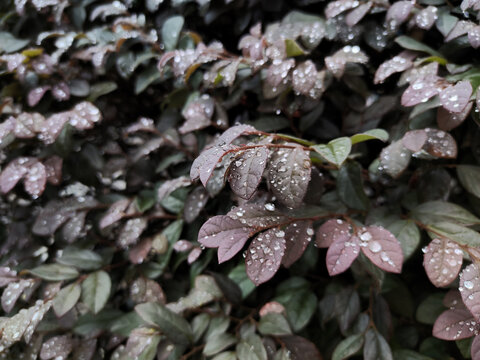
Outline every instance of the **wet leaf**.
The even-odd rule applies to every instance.
[[[402,141],[398,140],[383,149],[380,155],[379,170],[385,172],[394,178],[399,177],[408,166],[410,162],[410,158],[411,154],[410,150],[406,149],[403,145]]]
[[[99,224],[100,229],[103,229],[115,223],[121,219],[126,215],[126,211],[131,202],[131,199],[123,199],[117,201],[111,205],[105,214],[100,221]]]
[[[476,264],[471,264],[465,268],[460,275],[460,283],[459,290],[463,301],[465,305],[477,321],[480,317],[480,308],[479,299],[480,291],[479,293],[480,283],[479,271]]]
[[[50,281],[57,281],[76,279],[79,275],[78,271],[74,268],[69,266],[57,264],[50,264],[46,265],[41,265],[28,271],[34,276]]]
[[[359,240],[356,236],[352,236],[344,241],[342,239],[338,240],[332,243],[328,249],[326,257],[326,265],[330,276],[337,275],[347,270],[358,256],[360,251],[360,247]]]
[[[14,307],[17,301],[26,289],[34,287],[35,283],[32,279],[23,279],[18,282],[13,282],[9,283],[5,290],[3,291],[1,299],[1,304],[3,309],[6,313],[10,313]]]
[[[466,81],[461,81],[454,85],[448,87],[442,90],[439,95],[440,100],[443,107],[447,110],[454,113],[458,113],[463,111],[467,105],[469,101],[473,91],[472,86],[469,81],[465,80]]]
[[[288,268],[289,267],[298,260],[300,259],[311,240],[314,233],[311,221],[298,221],[291,224],[285,228],[285,238],[286,242],[285,247],[285,253],[282,259],[282,265]]]
[[[350,153],[352,144],[350,138],[346,137],[342,137],[331,141],[325,145],[321,144],[312,146],[313,149],[318,153],[327,161],[340,167],[347,158]]]
[[[81,287],[78,283],[73,283],[66,286],[58,292],[53,300],[53,308],[57,317],[61,317],[64,315],[74,307],[80,298],[81,292]]]
[[[96,272],[92,273],[83,281],[82,286],[82,302],[87,306],[89,310],[95,314],[99,313],[104,307],[110,295],[111,287],[111,280],[109,275],[105,271],[101,270]]]
[[[282,314],[276,313],[271,312],[261,317],[258,327],[258,331],[263,335],[271,335],[276,336],[287,335],[291,334],[291,330],[289,325],[286,319]]]
[[[209,199],[208,193],[202,186],[198,186],[191,192],[190,192],[185,201],[184,210],[184,218],[187,223],[191,223],[195,220],[206,205]]]
[[[390,272],[399,273],[401,272],[403,261],[403,254],[400,244],[393,234],[381,227],[375,226],[370,226],[361,230],[357,235],[360,241],[360,246],[362,251],[375,265],[383,270]]]
[[[386,16],[386,20],[390,22],[394,22],[395,26],[399,25],[406,21],[410,13],[413,8],[414,4],[409,1],[397,1],[390,6],[387,12]]]
[[[415,23],[418,27],[422,29],[429,30],[434,24],[438,17],[438,11],[437,7],[433,6],[429,6],[418,12],[414,17]]]
[[[469,102],[466,106],[462,111],[458,113],[454,113],[450,112],[443,107],[438,107],[437,118],[437,123],[440,129],[444,131],[449,131],[457,127],[463,123],[470,113],[473,106],[473,102]]]
[[[247,255],[245,260],[247,273],[249,277],[257,286],[269,280],[273,277],[280,267],[285,250],[285,232],[277,228],[273,228],[256,236],[252,241],[247,251]]]
[[[471,337],[478,334],[478,325],[472,315],[468,310],[458,309],[451,310],[447,310],[438,317],[433,327],[433,335],[439,339],[448,340],[458,340]]]
[[[215,106],[215,102],[210,96],[206,95],[202,95],[201,97],[192,101],[183,109],[182,114],[186,121],[179,129],[180,134],[184,134],[207,127],[211,124],[211,120],[214,112]]]
[[[68,265],[84,270],[95,270],[102,266],[103,260],[101,256],[95,252],[90,250],[85,249],[81,249],[74,247],[66,247],[63,252],[61,256],[56,261],[64,265]]]
[[[409,150],[413,152],[417,152],[421,150],[427,141],[428,137],[426,131],[422,130],[411,130],[413,131],[409,131],[403,136],[402,141],[403,146]]]
[[[350,226],[347,222],[340,219],[331,219],[328,220],[316,230],[316,245],[321,248],[327,248],[331,246],[334,242],[345,242],[349,240],[352,235]]]
[[[273,203],[260,204],[249,203],[234,208],[226,214],[227,216],[233,219],[238,220],[243,224],[249,227],[258,228],[263,228],[261,229],[272,227],[281,224],[286,223],[289,219],[287,215],[277,209]]]
[[[438,287],[443,287],[448,285],[455,280],[461,268],[463,261],[463,252],[457,244],[446,239],[433,239],[430,243],[424,250],[424,266],[427,274],[431,282]]]
[[[40,357],[42,360],[65,358],[69,355],[73,347],[73,343],[70,335],[62,335],[60,336],[56,336],[49,339],[43,343],[42,348],[40,353]]]
[[[361,50],[359,46],[355,45],[353,46],[347,45],[333,55],[325,58],[325,64],[328,70],[337,78],[341,78],[344,74],[346,63],[356,63],[363,64],[368,62],[368,56]]]
[[[172,16],[165,21],[162,27],[162,40],[166,51],[169,51],[175,49],[179,38],[179,36],[184,24],[184,18],[181,16]]]
[[[142,217],[138,217],[140,218],[135,218],[127,220],[121,230],[119,235],[117,239],[118,244],[123,247],[127,247],[137,243],[142,233],[146,228],[148,224],[147,220]]]
[[[430,230],[437,236],[441,236],[451,240],[459,244],[460,245],[464,245],[472,247],[476,247],[480,246],[480,235],[479,233],[464,226],[453,223],[447,222],[439,222],[432,225],[429,225],[428,228]]]

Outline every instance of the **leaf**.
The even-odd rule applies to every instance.
[[[426,133],[427,131],[428,138],[426,143],[423,148],[426,152],[433,156],[441,158],[453,159],[457,157],[457,145],[455,139],[448,133],[441,130],[430,128],[425,128]]]
[[[344,242],[351,238],[351,226],[347,222],[340,219],[330,219],[318,228],[316,232],[316,245],[320,248],[327,248],[331,246],[334,242]]]
[[[342,137],[330,141],[327,145],[321,144],[312,146],[313,149],[318,153],[327,161],[337,166],[341,166],[347,158],[351,151],[352,141],[347,137]]]
[[[166,301],[166,296],[159,284],[156,281],[142,277],[138,277],[131,285],[130,288],[130,295],[133,302],[138,303],[152,302],[156,302],[164,304]]]
[[[66,247],[63,251],[61,256],[57,260],[60,264],[72,266],[82,270],[95,270],[102,266],[103,260],[101,256],[97,253],[93,251],[85,249],[81,249],[74,247]]]
[[[124,217],[126,214],[127,209],[131,202],[131,199],[122,199],[113,203],[109,208],[105,214],[100,221],[99,224],[100,229],[103,229],[115,223]]]
[[[349,162],[340,168],[337,177],[337,192],[340,198],[348,207],[359,210],[367,210],[370,206],[368,197],[366,195],[363,187],[362,174],[362,167],[356,162]]]
[[[73,283],[66,286],[58,292],[53,300],[53,308],[57,317],[61,317],[69,311],[75,306],[79,299],[81,294],[81,286],[77,283]]]
[[[129,337],[124,349],[126,356],[121,358],[124,359],[149,360],[153,360],[158,350],[158,345],[161,339],[160,335],[155,333],[153,329],[143,328],[133,329],[129,336]]]
[[[18,281],[17,272],[8,267],[0,267],[0,287],[3,287],[7,285],[12,282]]]
[[[306,193],[311,174],[311,163],[309,155],[306,151],[294,145],[294,149],[285,148],[274,152],[268,165],[268,180],[273,194],[278,198],[281,203],[290,208],[295,208],[300,205]]]
[[[270,153],[269,149],[265,147],[260,147],[262,148],[250,149],[240,154],[232,163],[229,169],[229,174],[228,179],[233,192],[237,195],[244,199],[250,199],[254,194],[261,180]]]
[[[186,345],[191,343],[193,336],[191,328],[188,322],[182,317],[174,313],[161,304],[149,302],[135,306],[135,310],[138,314],[146,323],[158,328],[173,342]]]
[[[471,355],[472,359],[477,360],[480,355],[480,338],[479,336],[475,336],[471,345]]]
[[[357,235],[360,240],[360,246],[363,253],[379,268],[386,271],[396,273],[400,273],[402,268],[403,260],[403,255],[401,247],[394,235],[384,228],[376,226],[370,226],[362,229],[362,232]]]
[[[458,165],[456,168],[458,179],[464,188],[470,193],[480,198],[480,185],[478,181],[480,174],[480,166],[468,165]]]
[[[331,18],[335,17],[344,12],[350,9],[353,9],[359,5],[359,4],[356,3],[351,1],[337,0],[339,1],[332,1],[328,3],[325,10],[325,14],[328,19]]]
[[[443,287],[448,285],[455,280],[461,268],[463,261],[463,252],[457,244],[446,239],[433,239],[430,243],[424,250],[424,260],[423,264],[430,281],[437,287]]]
[[[105,271],[101,270],[96,272],[92,273],[83,281],[82,286],[82,302],[86,305],[89,310],[95,314],[99,312],[103,309],[110,295],[111,287],[111,280],[109,275]]]
[[[388,230],[396,237],[400,244],[404,255],[406,261],[415,251],[420,243],[421,236],[420,231],[413,221],[409,220],[398,220],[387,226]]]
[[[412,82],[408,88],[403,92],[401,99],[401,104],[406,107],[414,106],[426,102],[440,92],[440,89],[437,85],[437,79],[435,75],[430,77],[423,77]]]
[[[298,221],[291,224],[285,228],[285,238],[286,242],[285,247],[285,253],[282,259],[282,265],[288,268],[300,258],[304,252],[311,240],[314,233],[311,221]]]
[[[225,262],[237,254],[243,247],[246,242],[256,231],[244,225],[239,221],[223,215],[211,217],[201,228],[198,234],[198,242],[207,247],[218,248],[218,259],[219,263]]]
[[[207,191],[201,186],[197,186],[193,191],[189,193],[185,201],[184,209],[184,213],[183,213],[185,221],[189,223],[193,222],[199,215],[208,202],[209,198]]]
[[[409,1],[397,1],[391,5],[388,9],[386,16],[387,22],[393,23],[392,27],[396,27],[406,21],[411,12],[413,8],[413,4]]]
[[[439,107],[437,113],[437,123],[440,129],[444,131],[449,131],[461,125],[470,113],[473,106],[473,102],[469,102],[466,106],[461,112],[457,113],[453,113],[448,111],[443,107]]]
[[[258,330],[261,334],[266,336],[270,335],[274,336],[287,335],[291,335],[291,330],[289,325],[285,317],[281,314],[271,312],[263,316],[262,316],[258,325]]]
[[[22,49],[23,48],[31,41],[28,39],[19,39],[15,37],[10,33],[5,31],[0,31],[0,53],[12,53]]]
[[[344,241],[342,238],[339,242],[338,240],[332,243],[328,249],[326,257],[326,265],[330,276],[338,275],[348,269],[359,254],[360,250],[359,240],[356,236],[352,236]]]
[[[433,336],[445,340],[458,340],[468,338],[474,336],[478,331],[478,324],[472,315],[468,310],[458,309],[454,309],[450,310],[447,310],[438,317],[433,327]]]
[[[188,103],[182,111],[182,115],[187,121],[178,129],[181,134],[185,134],[193,131],[202,129],[210,125],[212,117],[214,112],[215,106],[215,101],[209,95],[205,94],[200,97]]]
[[[447,87],[440,92],[439,96],[442,106],[447,110],[454,113],[458,113],[464,110],[470,100],[473,90],[470,81],[465,80],[459,82],[452,86]]]
[[[295,40],[287,39],[285,39],[285,43],[286,53],[287,57],[294,57],[304,55],[305,53],[303,50]]]
[[[45,342],[43,343],[40,354],[40,359],[45,360],[55,358],[55,359],[62,358],[67,358],[73,348],[73,343],[71,335],[62,335],[60,336],[55,336],[50,338]]]
[[[247,337],[243,339],[237,344],[236,349],[236,354],[238,359],[247,360],[267,360],[267,353],[263,344],[260,337],[254,334],[252,334]]]
[[[426,45],[410,37],[403,35],[396,38],[395,42],[404,48],[410,50],[416,51],[425,52],[431,55],[432,56],[437,56],[443,59],[443,55]]]
[[[422,129],[423,130],[414,130],[406,132],[402,139],[402,143],[404,147],[413,152],[417,152],[421,150],[427,141],[428,137],[426,131]]]
[[[139,217],[137,218],[128,219],[125,223],[121,229],[117,239],[117,243],[122,247],[125,248],[137,243],[142,233],[147,227],[148,223],[146,218]]]
[[[359,46],[355,45],[354,46],[346,45],[332,56],[325,57],[325,64],[328,70],[337,78],[341,78],[344,74],[346,63],[356,63],[363,64],[368,62],[368,56],[361,50]]]
[[[74,268],[69,266],[57,264],[50,264],[46,265],[41,265],[28,271],[33,275],[48,281],[57,281],[76,279],[79,275],[78,271]]]
[[[212,175],[217,165],[222,159],[225,154],[232,150],[236,149],[236,147],[232,145],[228,144],[220,146],[215,145],[203,151],[194,161],[191,168],[190,173],[190,177],[192,181],[193,181],[199,178],[205,187],[208,181]]]
[[[299,331],[305,327],[310,321],[316,310],[318,300],[314,293],[307,288],[299,286],[300,287],[288,289],[274,299],[284,306],[287,312],[287,317],[294,333]],[[298,278],[291,278],[291,280],[298,280]]]
[[[373,129],[357,134],[351,136],[350,140],[352,145],[362,142],[374,139],[380,140],[384,142],[388,140],[389,136],[388,132],[382,129]]]
[[[230,334],[226,333],[222,333],[208,339],[203,350],[203,354],[206,356],[212,356],[228,348],[237,342],[236,337]]]
[[[167,19],[164,23],[161,30],[162,38],[163,43],[166,51],[170,51],[176,48],[180,33],[182,29],[184,24],[184,20],[183,16],[172,16]]]
[[[14,308],[17,301],[24,292],[26,293],[28,290],[34,288],[35,281],[31,279],[22,279],[19,281],[10,283],[2,293],[1,301],[2,307],[5,313],[10,313],[13,308]],[[24,299],[26,296],[24,294]]]
[[[283,213],[277,210],[274,204],[270,203],[262,204],[249,203],[234,208],[226,214],[233,219],[238,220],[244,225],[255,228],[262,228],[262,229],[271,227],[288,222],[289,218]]]
[[[402,174],[404,170],[409,166],[410,160],[411,152],[403,146],[402,141],[398,140],[386,147],[381,151],[379,165],[379,170],[385,172],[394,178],[396,178]]]
[[[332,360],[341,360],[346,359],[351,356],[358,352],[363,346],[364,342],[364,338],[363,334],[355,334],[351,335],[340,342],[336,347],[332,355]]]
[[[365,359],[391,360],[393,360],[393,356],[390,348],[387,342],[383,336],[374,329],[369,329],[365,335],[365,342],[364,346],[363,355]]]
[[[345,21],[348,26],[352,27],[354,26],[364,18],[373,6],[373,3],[369,2],[362,4],[353,10],[349,12],[345,18]]]
[[[464,245],[472,247],[480,247],[480,235],[479,233],[464,226],[453,223],[447,222],[439,222],[431,225],[428,225],[427,229],[433,233],[435,237],[439,236],[444,237],[459,244],[460,245]]]
[[[474,262],[464,269],[460,275],[460,283],[459,290],[464,304],[477,320],[480,319],[480,305],[479,301],[480,297],[480,280],[478,267]]]
[[[425,224],[434,224],[440,222],[450,222],[468,226],[480,223],[480,219],[475,216],[461,206],[449,202],[437,200],[424,203],[419,205],[412,210],[411,214],[413,218]]]
[[[255,285],[247,276],[244,263],[241,263],[232,269],[228,275],[228,277],[238,285],[240,289],[242,294],[241,298],[243,299],[247,297],[251,292],[255,290]]]
[[[322,357],[318,350],[314,344],[308,340],[300,336],[292,335],[287,336],[282,336],[280,340],[284,343],[290,354],[290,360],[301,360],[305,359],[314,360],[322,360]]]
[[[175,179],[165,181],[158,189],[157,192],[157,200],[160,202],[166,198],[173,192],[178,189],[182,187],[186,187],[190,185],[191,181],[185,176],[181,176]]]
[[[385,80],[393,74],[398,72],[402,72],[412,67],[413,63],[412,61],[415,56],[413,52],[403,51],[403,52],[389,60],[386,61],[381,64],[376,71],[374,81],[375,84],[383,83]]]
[[[310,92],[315,85],[318,73],[314,63],[310,60],[308,60],[299,64],[292,73],[292,82],[293,88],[297,93],[302,94],[308,96]]]
[[[279,269],[285,249],[285,232],[277,228],[272,228],[256,236],[252,241],[247,251],[247,255],[245,259],[247,275],[257,286],[271,279]]]

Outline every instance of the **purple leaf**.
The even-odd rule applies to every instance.
[[[70,91],[68,86],[65,82],[61,82],[59,83],[54,85],[51,91],[52,94],[55,99],[59,101],[65,101],[70,99]]]
[[[286,348],[289,352],[291,360],[301,360],[305,359],[312,360],[321,360],[323,359],[320,353],[314,344],[310,341],[300,336],[294,335],[288,335],[279,337]]]
[[[285,148],[277,151],[272,154],[268,167],[268,180],[273,194],[278,198],[280,202],[290,208],[298,207],[301,204],[307,190],[308,184],[310,180],[311,170],[311,162],[308,152],[299,147],[295,146],[294,149]]]
[[[285,249],[285,253],[282,259],[282,264],[287,268],[289,267],[299,259],[300,259],[311,240],[314,233],[311,221],[296,221],[285,228],[285,238],[286,242]]]
[[[457,113],[449,112],[443,107],[439,107],[437,111],[437,123],[440,129],[444,131],[449,131],[461,125],[470,113],[473,105],[470,101],[465,108],[461,112]]]
[[[281,264],[285,249],[285,232],[277,228],[272,228],[256,236],[252,241],[247,251],[247,255],[245,260],[246,266],[246,271],[248,276],[257,286],[271,279],[278,270]]]
[[[397,26],[405,22],[414,6],[413,2],[409,1],[397,1],[391,5],[387,12],[386,16],[386,20],[393,23]]]
[[[216,140],[215,144],[221,146],[231,144],[234,140],[243,135],[258,134],[262,134],[251,125],[238,125],[229,128]]]
[[[406,132],[402,139],[402,143],[404,147],[413,152],[417,152],[421,150],[425,144],[427,140],[428,136],[425,130],[421,129],[422,130],[414,130]]]
[[[318,72],[314,64],[311,60],[308,60],[298,65],[292,73],[292,84],[293,88],[296,93],[308,96],[311,90],[315,85],[317,78]]]
[[[437,287],[443,287],[448,285],[455,280],[461,268],[463,261],[463,253],[460,247],[455,243],[446,239],[433,239],[424,250],[424,261],[423,263],[426,273],[433,285]]]
[[[365,15],[369,12],[373,5],[373,2],[369,1],[368,2],[361,5],[356,8],[348,13],[345,19],[346,24],[351,27],[355,26],[358,22],[362,20]]]
[[[47,144],[53,143],[59,135],[65,125],[69,120],[69,112],[59,112],[61,113],[54,114],[48,117],[46,121],[46,125],[39,136],[39,138]]]
[[[392,234],[387,230],[381,227],[375,226],[370,226],[364,229],[357,235],[360,240],[360,244],[362,251],[372,262],[374,264],[381,269],[389,272],[400,273],[402,268],[403,260],[403,253],[400,244],[393,234]]]
[[[327,18],[332,18],[350,9],[356,8],[359,4],[359,2],[358,1],[350,0],[337,0],[339,1],[335,1],[329,2],[325,10],[325,14]]]
[[[89,129],[93,128],[94,124],[101,121],[102,117],[100,111],[96,106],[89,102],[84,101],[74,106],[74,107],[69,113],[69,118],[70,124],[74,127],[80,130]]]
[[[316,237],[315,241],[318,248],[326,248],[330,247],[333,243],[338,241],[343,242],[347,241],[352,236],[351,231],[351,227],[347,222],[340,219],[330,219],[323,224],[317,229],[316,233]]]
[[[186,187],[190,185],[191,181],[185,176],[181,176],[175,179],[165,181],[158,189],[157,194],[157,201],[161,201],[166,198],[174,191],[182,187]]]
[[[0,190],[4,193],[6,193],[13,189],[18,182],[27,174],[30,163],[33,161],[33,158],[26,157],[22,157],[14,160],[9,163],[3,170],[0,175]]]
[[[66,359],[72,350],[73,345],[72,340],[70,335],[64,335],[52,337],[43,343],[40,354],[40,359],[43,360],[53,359],[53,358],[57,359],[59,358]]]
[[[28,100],[27,100],[29,107],[33,107],[38,104],[45,94],[52,87],[48,86],[40,86],[29,91],[28,96]]]
[[[412,61],[415,57],[415,53],[404,51],[403,52],[389,60],[381,64],[378,68],[375,74],[374,83],[376,84],[384,82],[385,80],[393,74],[398,72],[402,72],[408,69],[414,65]]]
[[[363,64],[368,62],[368,56],[357,45],[353,46],[348,45],[337,51],[333,56],[325,57],[325,64],[327,68],[336,78],[340,78],[343,74],[347,63],[356,63]]]
[[[402,140],[398,140],[381,150],[379,165],[379,170],[385,172],[394,178],[399,177],[408,166],[410,161],[411,156],[411,152],[403,146]]]
[[[184,218],[187,223],[193,222],[198,216],[207,203],[209,198],[207,191],[201,186],[197,186],[193,191],[189,193],[185,201],[184,210]]]
[[[355,236],[348,237],[350,238],[342,237],[332,243],[328,249],[326,257],[326,264],[328,272],[332,276],[342,273],[348,269],[359,254],[360,250],[359,239]]]
[[[142,303],[151,302],[157,302],[162,304],[166,304],[166,296],[162,288],[156,281],[142,277],[139,277],[131,284],[130,289],[130,295],[134,303],[138,304]]]
[[[111,205],[105,214],[102,218],[99,223],[99,229],[103,229],[115,223],[121,219],[126,215],[126,211],[131,202],[131,199],[123,199],[117,201]]]
[[[128,219],[120,231],[117,241],[118,244],[124,248],[137,243],[139,238],[142,233],[146,228],[148,224],[148,220],[142,217],[137,218]]]
[[[190,177],[192,181],[193,181],[199,178],[205,187],[217,165],[222,159],[225,154],[232,150],[236,149],[237,147],[227,144],[229,145],[215,145],[203,151],[194,161],[191,168],[190,173]]]
[[[64,240],[68,243],[72,243],[79,238],[84,234],[83,230],[84,230],[85,221],[87,213],[87,211],[79,211],[66,222],[62,229],[62,236]]]
[[[31,279],[22,279],[18,282],[13,282],[9,283],[5,290],[3,291],[1,299],[1,304],[3,309],[5,313],[9,313],[14,307],[17,301],[20,297],[26,288],[33,287],[35,281]]]
[[[437,76],[431,76],[433,77],[421,78],[415,81],[406,89],[402,95],[401,100],[401,104],[406,107],[414,106],[427,101],[432,97],[438,94],[440,90],[436,84]]]
[[[188,255],[187,259],[187,263],[190,264],[194,263],[199,257],[201,255],[202,251],[203,250],[199,247],[194,247],[190,252]]]
[[[445,38],[445,42],[448,42],[456,38],[466,34],[472,29],[476,26],[476,24],[470,21],[463,20],[459,20]]]
[[[129,249],[128,254],[129,259],[132,264],[140,264],[144,262],[150,251],[152,247],[152,240],[151,238],[147,238],[142,240],[135,245]]]
[[[460,283],[459,290],[463,301],[465,305],[468,309],[473,315],[476,319],[480,319],[480,283],[479,272],[478,268],[476,264],[471,264],[465,268],[460,275]]]
[[[470,99],[473,90],[471,85],[468,80],[464,80],[457,83],[442,90],[439,97],[443,107],[447,110],[454,113],[458,113],[465,109]]]
[[[251,198],[255,192],[260,182],[267,163],[268,158],[270,153],[269,148],[264,147],[247,150],[239,155],[232,163],[229,170],[229,175],[228,179],[233,192],[240,197],[247,200]]]
[[[273,64],[268,68],[266,80],[269,85],[273,87],[276,87],[282,84],[286,84],[288,81],[288,76],[290,71],[295,65],[295,60],[291,59],[283,60],[274,60]]]
[[[429,30],[434,24],[438,17],[438,11],[437,7],[433,6],[428,6],[428,7],[422,10],[416,14],[414,18],[415,22],[416,25],[420,28],[425,30]]]
[[[433,336],[445,340],[458,340],[468,338],[478,334],[479,325],[468,310],[456,309],[450,309],[452,310],[447,310],[440,315],[435,322],[433,328]]]
[[[480,46],[480,25],[477,25],[468,31],[468,39],[471,46],[475,49],[479,48]]]
[[[211,217],[207,222],[205,222],[199,231],[198,238],[198,242],[206,247],[213,248],[218,248],[218,257],[219,263],[225,262],[233,257],[241,250],[248,239],[250,237],[256,232],[255,230],[246,226],[239,221],[231,218],[225,215]]]
[[[55,185],[57,185],[61,183],[62,179],[62,173],[63,159],[56,155],[53,155],[45,161],[44,160],[45,171],[46,169],[47,180],[50,184]]]
[[[45,124],[45,118],[41,114],[37,113],[22,113],[17,116],[15,123],[15,127],[14,132],[16,137],[21,138],[33,138],[36,134],[40,132]]]
[[[18,280],[17,276],[17,272],[13,270],[8,267],[0,267],[0,287],[4,287],[10,283]]]
[[[44,165],[38,161],[30,166],[24,180],[24,185],[26,192],[30,194],[34,198],[38,198],[43,192],[45,188],[47,179],[47,173]]]
[[[275,205],[271,203],[261,204],[250,203],[252,204],[246,204],[232,209],[232,210],[226,214],[232,219],[239,220],[243,224],[249,227],[264,229],[286,223],[289,218],[275,209]]]
[[[210,96],[206,95],[202,95],[201,97],[191,102],[186,106],[182,112],[182,116],[187,120],[179,129],[180,134],[185,134],[197,130],[202,129],[210,125],[214,110],[215,106],[215,102]]]
[[[455,139],[448,133],[441,130],[430,128],[425,128],[428,138],[427,143],[425,144],[423,149],[431,155],[440,158],[456,158],[458,149]]]

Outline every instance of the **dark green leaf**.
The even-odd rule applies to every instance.
[[[340,198],[348,207],[359,210],[367,210],[369,207],[369,200],[364,191],[362,177],[362,167],[356,162],[349,162],[340,168],[337,177],[337,192]]]
[[[388,140],[389,136],[388,132],[382,129],[373,129],[351,136],[351,143],[352,145],[369,140],[375,139],[380,140],[384,142]]]
[[[343,137],[332,140],[327,144],[321,144],[312,146],[313,149],[318,153],[327,161],[337,166],[341,166],[347,158],[350,153],[352,144],[350,138],[346,137]]]
[[[289,324],[285,318],[282,314],[274,313],[268,313],[261,318],[258,326],[258,330],[261,334],[266,335],[272,335],[274,336],[291,334],[291,330]]]
[[[102,310],[106,303],[110,294],[111,288],[111,283],[110,276],[105,271],[102,270],[92,273],[83,281],[82,286],[82,300],[89,309],[95,314]]]
[[[76,279],[79,275],[78,271],[74,268],[69,266],[58,264],[49,264],[47,265],[41,265],[29,271],[33,275],[49,281],[57,281]]]
[[[346,359],[358,352],[363,346],[364,342],[364,334],[356,334],[348,337],[341,341],[336,347],[334,351],[332,356],[332,360],[341,360]]]

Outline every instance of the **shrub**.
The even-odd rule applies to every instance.
[[[17,0],[0,3],[0,220],[0,284],[1,288],[0,353],[4,359],[184,359],[246,360],[329,359],[480,359],[480,234],[480,138],[478,109],[480,105],[478,50],[480,46],[479,3],[475,1],[420,0],[416,2],[299,0],[293,1]]]

